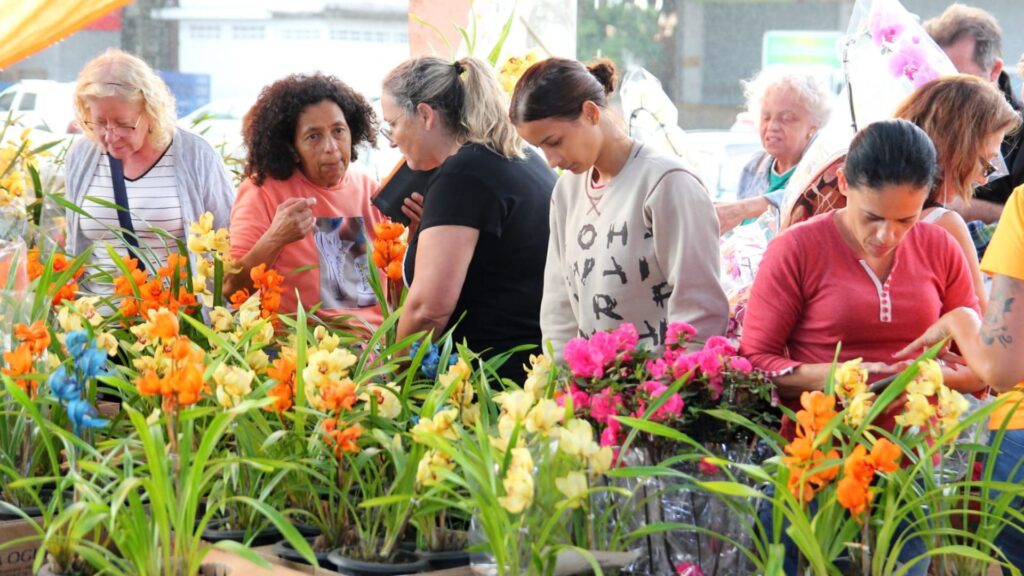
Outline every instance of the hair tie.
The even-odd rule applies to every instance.
[[[457,75],[461,75],[464,71],[465,73],[465,68],[461,61],[455,61],[452,65],[455,70]]]

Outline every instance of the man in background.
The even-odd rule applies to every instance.
[[[951,5],[939,16],[924,22],[925,30],[944,51],[960,73],[975,75],[996,84],[1014,109],[1021,113],[1022,105],[1013,92],[1009,77],[1003,68],[1002,52],[1002,33],[997,21],[991,14],[981,9],[956,3]],[[991,226],[982,226],[999,221],[1004,205],[1013,189],[1024,183],[1024,154],[1019,154],[1024,134],[1024,130],[1015,134],[1007,134],[1000,149],[1009,174],[978,188],[974,199],[968,207],[957,202],[950,205],[968,222],[980,256],[991,237]]]

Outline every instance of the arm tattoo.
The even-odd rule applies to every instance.
[[[1014,342],[1014,335],[1008,322],[1008,318],[1022,289],[1024,282],[1007,276],[997,275],[993,281],[992,296],[983,323],[980,334],[983,343],[987,346],[998,345],[1005,349],[1011,346]]]

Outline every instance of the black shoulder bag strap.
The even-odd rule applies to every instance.
[[[138,261],[138,269],[145,271],[144,260],[141,255],[130,212],[122,163],[120,160],[108,155],[110,170],[115,202],[119,208],[117,211],[119,223],[122,230],[121,237],[128,246],[129,253]]]

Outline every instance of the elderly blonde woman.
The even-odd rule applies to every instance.
[[[758,121],[759,132],[764,151],[757,154],[743,170],[736,201],[716,205],[722,235],[749,219],[756,218],[772,207],[779,209],[785,188],[794,170],[817,131],[826,123],[830,115],[832,96],[822,80],[809,73],[769,67],[744,85],[748,109]]]
[[[160,265],[175,248],[175,240],[186,240],[189,228],[205,211],[213,214],[215,227],[227,227],[234,195],[233,188],[219,154],[200,137],[176,127],[175,100],[166,85],[144,61],[119,50],[109,50],[88,63],[80,74],[73,99],[78,121],[86,137],[75,142],[66,157],[66,197],[88,216],[70,210],[67,219],[67,251],[76,255],[94,245],[90,260],[98,269],[116,269],[104,245],[110,245],[122,257],[137,257],[144,266]],[[109,285],[93,282],[88,288],[99,293],[112,291]]]

